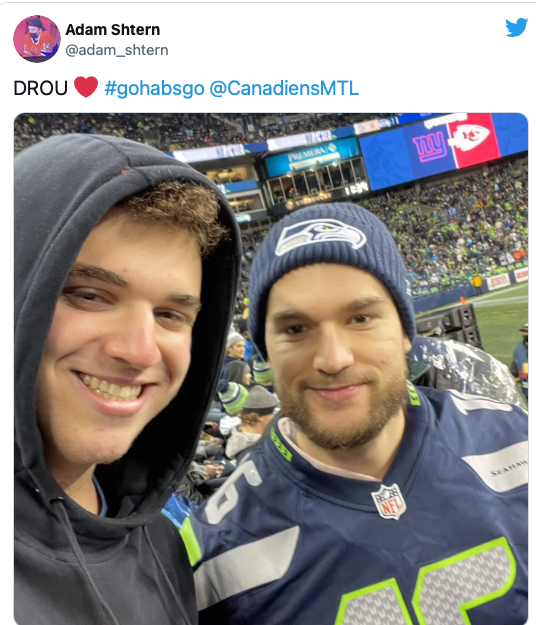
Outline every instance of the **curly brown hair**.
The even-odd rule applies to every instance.
[[[207,257],[213,252],[221,241],[228,236],[228,230],[218,222],[218,216],[220,208],[215,192],[199,184],[189,181],[180,181],[176,180],[162,183],[156,187],[128,197],[119,202],[115,208],[129,211],[133,220],[144,223],[167,226],[173,229],[183,229],[192,235],[198,244],[201,255]]]
[[[243,424],[247,426],[253,426],[257,425],[260,421],[260,415],[256,413],[253,412],[245,414],[240,413],[236,416],[239,416]]]

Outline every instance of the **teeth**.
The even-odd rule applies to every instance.
[[[85,385],[97,394],[109,399],[120,401],[128,401],[137,398],[140,394],[142,389],[142,385],[130,386],[120,386],[115,384],[111,384],[105,381],[92,376],[84,375],[79,376]]]

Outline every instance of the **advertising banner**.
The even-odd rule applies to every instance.
[[[354,130],[356,135],[358,135],[375,132],[382,130],[380,125],[379,120],[375,119],[376,120],[370,120],[354,124]]]
[[[242,193],[249,191],[254,191],[258,189],[257,181],[253,180],[247,180],[245,181],[234,182],[223,184],[217,185],[220,190],[227,195],[231,194]]]
[[[487,284],[490,291],[505,287],[510,285],[511,281],[508,273],[506,273],[486,278]]]
[[[356,139],[352,137],[305,148],[297,151],[290,152],[267,158],[266,163],[269,177],[275,177],[316,167],[328,165],[334,162],[347,159],[358,155],[359,153]]]
[[[520,282],[527,281],[528,279],[528,267],[524,267],[513,271],[515,272],[514,273],[516,282]]]
[[[277,151],[300,146],[310,145],[324,141],[328,141],[332,139],[332,134],[331,130],[310,131],[312,132],[272,138],[267,140],[268,151]]]
[[[231,144],[225,145],[204,148],[200,148],[176,151],[171,154],[177,160],[187,163],[193,163],[211,160],[217,160],[236,157],[245,155],[245,148],[243,144]]]

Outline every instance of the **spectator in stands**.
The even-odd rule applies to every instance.
[[[197,506],[207,499],[210,495],[214,493],[215,489],[212,485],[220,478],[224,469],[224,464],[208,461],[204,463],[192,462],[189,469],[178,487],[168,500],[162,512],[180,529],[186,519]]]
[[[240,460],[246,450],[257,444],[266,428],[270,423],[274,416],[274,412],[279,408],[279,403],[276,397],[271,393],[261,386],[254,386],[250,391],[248,396],[240,413],[241,423],[233,428],[230,436],[227,440],[225,448],[225,453],[228,458]]]
[[[245,341],[245,351],[243,357],[244,361],[248,362],[252,356],[253,352],[253,347],[249,331],[247,327],[247,319],[239,319],[237,323],[237,328],[239,333],[241,334]]]
[[[219,429],[224,438],[231,432],[232,428],[242,423],[238,415],[241,411],[249,394],[248,390],[242,385],[234,382],[229,382],[224,391],[222,388],[218,394],[227,416],[220,419],[219,424]]]
[[[269,364],[259,358],[255,358],[253,361],[253,380],[256,385],[260,385],[266,388],[269,392],[273,393],[273,372]]]
[[[225,371],[225,378],[230,382],[235,382],[249,389],[251,382],[252,375],[251,374],[251,370],[248,364],[241,360],[236,360],[228,364]]]
[[[206,487],[207,482],[212,479],[220,477],[223,471],[223,465],[208,461],[203,464],[196,462],[192,462],[188,471],[176,491],[178,493],[182,494],[189,503],[201,504],[204,501],[213,493],[212,489]]]
[[[224,371],[227,366],[230,363],[237,360],[243,360],[245,353],[245,340],[242,335],[235,331],[231,331],[228,336],[226,346],[226,356],[224,360]]]
[[[522,391],[526,399],[528,400],[528,323],[526,323],[520,330],[522,334],[522,339],[515,349],[513,361],[511,368],[512,373],[521,386]]]
[[[197,623],[191,567],[174,528],[159,512],[189,466],[217,380],[214,373],[223,356],[230,307],[235,297],[240,251],[239,233],[230,206],[215,186],[193,169],[147,146],[124,139],[74,134],[47,139],[15,157],[15,531],[15,620],[21,625],[41,623],[92,625],[99,623],[186,625]]]

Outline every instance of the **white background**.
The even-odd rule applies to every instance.
[[[0,6],[2,79],[1,83],[0,154],[2,161],[3,197],[0,230],[4,295],[2,308],[5,332],[1,360],[6,389],[12,379],[12,195],[13,119],[21,112],[276,112],[519,112],[528,116],[530,150],[534,145],[536,3],[189,3],[29,3],[7,3]],[[332,97],[212,97],[140,96],[123,99],[104,96],[104,83],[111,78],[118,82],[175,83],[203,83],[206,87],[214,80],[272,83],[287,79],[296,83],[351,79],[360,96]],[[13,46],[13,31],[22,18],[36,14],[47,16],[57,24],[63,37],[59,53],[46,63],[32,64],[19,57]],[[4,531],[2,623],[12,616],[12,544],[11,539],[12,391],[4,394],[1,441],[5,448],[2,454],[5,497]],[[82,46],[115,46],[118,50],[130,45],[168,46],[169,56],[142,56],[119,58],[104,56],[66,57],[65,48],[70,42]],[[110,26],[115,23],[161,26],[161,36],[64,36],[68,25]],[[68,81],[67,96],[14,96],[14,80]],[[100,83],[96,92],[86,99],[77,93],[72,82],[79,76],[96,76]],[[530,19],[522,36],[507,38],[506,19],[515,22],[520,17]]]

